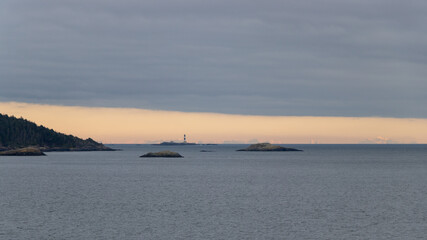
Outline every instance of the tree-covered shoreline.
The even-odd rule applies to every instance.
[[[113,150],[89,138],[85,140],[71,135],[62,134],[41,125],[39,126],[35,123],[22,118],[17,118],[13,116],[9,116],[4,114],[0,114],[0,150],[5,150],[23,148],[31,146],[37,147],[44,151],[104,151]]]

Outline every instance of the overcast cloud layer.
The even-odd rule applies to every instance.
[[[1,0],[0,8],[0,101],[16,101],[70,105],[128,107],[169,110],[266,115],[364,116],[427,118],[427,1],[421,0],[394,1],[390,0],[258,1],[236,0],[230,1],[160,0],[75,0],[69,1]]]

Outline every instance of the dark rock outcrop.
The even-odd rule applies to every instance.
[[[25,147],[27,148],[22,148],[10,150],[2,151],[0,152],[0,156],[45,156],[45,155],[39,148],[33,147]]]
[[[159,152],[154,152],[156,153],[150,152],[139,157],[151,157],[168,158],[181,158],[184,157],[179,154],[179,153],[168,151],[163,151]]]
[[[277,145],[273,145],[269,143],[259,143],[257,144],[253,144],[248,147],[244,149],[236,150],[239,151],[303,151],[298,149],[293,148],[289,148],[283,147]]]

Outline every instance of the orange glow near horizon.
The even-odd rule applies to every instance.
[[[388,143],[427,143],[427,119],[391,118],[363,117],[313,117],[283,116],[254,116],[208,113],[191,113],[171,111],[163,111],[126,108],[107,108],[47,105],[11,102],[0,102],[0,113],[22,117],[36,123],[63,133],[70,134],[83,138],[91,137],[95,140],[105,143],[152,143],[172,140],[177,141],[182,140],[183,134],[187,134],[189,142],[210,143],[245,143],[260,142],[283,143]]]

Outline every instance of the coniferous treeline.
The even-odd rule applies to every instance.
[[[43,126],[39,126],[34,123],[22,118],[0,114],[0,147],[7,148],[18,148],[30,146],[36,146],[48,149],[68,149],[89,150],[93,150],[93,148],[106,148],[102,144],[98,143],[91,139],[84,140],[77,137],[56,132]]]

